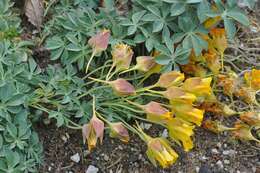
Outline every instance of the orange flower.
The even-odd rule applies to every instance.
[[[128,131],[123,124],[124,123],[118,122],[114,123],[111,123],[110,126],[111,131],[110,132],[110,137],[115,138],[117,138],[126,143],[129,141],[129,136]]]
[[[213,74],[217,75],[215,74],[219,74],[219,69],[220,71],[221,66],[218,55],[217,55],[215,51],[211,50],[207,50],[209,51],[207,52],[203,55],[205,59],[206,63],[209,68],[213,73]]]
[[[179,141],[181,142],[183,146],[185,151],[188,151],[192,149],[193,147],[193,143],[191,138],[194,133],[193,132],[194,126],[193,126],[186,122],[178,118],[173,118],[167,122],[167,127],[169,131],[169,135],[171,138],[173,140],[177,142]]]
[[[125,96],[134,95],[136,93],[135,90],[134,86],[124,79],[120,78],[119,79],[109,82],[109,83],[112,87],[112,88],[117,95],[121,96]]]
[[[246,112],[240,115],[240,119],[244,122],[250,125],[260,125],[260,113],[254,112]]]
[[[222,124],[220,121],[214,120],[216,121],[210,120],[206,120],[204,121],[202,126],[206,129],[215,133],[220,133],[224,131],[233,130],[235,130],[235,128],[230,128],[223,125]]]
[[[121,71],[129,69],[131,61],[132,61],[133,54],[134,54],[132,50],[128,45],[124,44],[116,44],[112,49],[112,54],[113,66],[116,66],[116,69],[119,71]]]
[[[108,30],[104,30],[100,32],[93,36],[89,39],[88,44],[93,48],[93,52],[95,52],[95,54],[99,53],[107,49],[108,43],[109,43],[110,31]]]
[[[172,117],[171,111],[170,113],[166,108],[165,108],[161,106],[161,104],[153,101],[147,104],[142,106],[143,109],[147,115],[147,119],[152,121],[155,122],[160,122],[164,123],[165,122]]]
[[[248,72],[247,71],[244,75],[244,77],[248,86],[256,90],[260,90],[260,70],[253,69],[252,71]]]
[[[90,152],[96,145],[98,138],[100,139],[100,143],[102,143],[104,130],[104,123],[94,115],[93,116],[91,120],[90,120],[88,124],[83,125],[82,129],[83,139],[84,144],[87,139],[88,144],[88,148]]]
[[[168,88],[172,86],[176,86],[180,84],[184,79],[184,74],[177,71],[170,71],[172,72],[163,73],[160,77],[158,81],[155,85],[157,87]]]
[[[229,76],[220,74],[221,75],[218,75],[217,83],[219,87],[220,86],[224,88],[223,89],[224,93],[228,95],[232,95],[234,92],[236,88],[236,81],[234,77]]]
[[[225,29],[223,28],[214,28],[210,30],[210,34],[212,38],[211,42],[210,43],[222,56],[228,45],[226,35]]]
[[[252,103],[256,103],[256,101],[255,94],[256,94],[255,90],[252,89],[247,87],[242,87],[238,89],[237,89],[234,94],[238,97],[240,97],[244,99],[245,101],[246,102],[250,104]]]
[[[238,139],[249,141],[251,140],[255,141],[260,142],[260,141],[253,136],[251,132],[252,127],[251,127],[248,125],[240,121],[237,121],[235,125],[236,130],[233,131],[233,136]]]

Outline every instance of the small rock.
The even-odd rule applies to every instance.
[[[197,173],[199,173],[200,168],[196,166],[195,168],[196,172]]]
[[[227,148],[227,144],[224,144],[224,148]]]
[[[105,161],[109,161],[109,156],[105,154],[104,155],[104,159]]]
[[[217,144],[218,149],[219,147],[220,149],[222,145],[219,141]]]
[[[71,160],[77,163],[81,162],[80,161],[80,157],[79,153],[77,153],[70,157]]]
[[[152,124],[148,123],[141,123],[140,125],[143,129],[148,130],[151,128]]]
[[[119,150],[123,150],[123,147],[120,145],[118,146]]]
[[[65,143],[68,141],[67,137],[63,135],[61,138]]]
[[[212,172],[208,166],[209,165],[202,165],[199,170],[199,173],[212,173]]]
[[[164,129],[161,136],[165,138],[169,137],[168,136],[168,130],[166,129]]]
[[[208,159],[206,156],[202,156],[201,160],[205,160],[204,161]]]
[[[216,165],[221,169],[225,168],[224,167],[222,161],[218,160],[220,161],[217,161]]]
[[[226,165],[230,164],[230,161],[226,159],[225,161],[224,159],[224,164],[228,164]]]
[[[229,150],[224,150],[223,153],[223,155],[229,155],[230,154]]]
[[[51,171],[52,169],[52,167],[50,165],[48,168],[48,171]]]
[[[214,148],[210,151],[214,154],[218,154],[219,153],[217,149],[215,148]]]
[[[89,165],[86,171],[84,172],[87,173],[98,173],[99,170],[100,169],[92,165]]]

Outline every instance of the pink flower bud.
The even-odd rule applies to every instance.
[[[128,131],[123,124],[124,123],[118,122],[116,123],[111,123],[110,129],[111,127],[110,136],[110,137],[117,138],[121,140],[122,141],[127,143],[129,140],[129,136]]]
[[[135,90],[134,86],[124,79],[120,78],[119,79],[109,82],[109,83],[112,87],[115,93],[120,96],[125,96],[134,95],[136,93]]]
[[[88,42],[88,43],[92,48],[95,53],[96,54],[101,52],[107,49],[108,43],[109,43],[110,31],[108,30],[104,30],[100,32],[99,32],[95,35],[90,38]]]

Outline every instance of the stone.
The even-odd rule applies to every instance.
[[[217,149],[215,148],[214,148],[210,151],[214,154],[218,154],[219,153]]]
[[[74,162],[79,163],[80,161],[80,157],[79,153],[77,153],[70,157],[70,159]]]
[[[98,173],[99,170],[100,169],[92,165],[89,165],[86,171],[84,172],[87,173]]]
[[[109,161],[109,156],[105,154],[104,155],[104,159],[105,161]]]
[[[221,160],[217,161],[216,165],[221,169],[225,168],[224,167],[223,164]]]
[[[224,164],[228,164],[226,165],[230,164],[230,161],[226,159],[224,160]]]
[[[165,138],[169,137],[168,136],[168,130],[166,129],[164,129],[161,136]]]

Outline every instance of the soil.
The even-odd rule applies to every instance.
[[[89,165],[92,165],[98,168],[100,173],[184,173],[193,173],[197,172],[204,173],[260,173],[260,146],[258,146],[254,143],[242,143],[232,139],[226,133],[219,135],[214,134],[198,127],[194,140],[195,145],[193,150],[187,153],[177,146],[174,147],[179,154],[179,160],[169,169],[163,169],[154,167],[148,160],[145,154],[146,148],[143,142],[139,140],[139,138],[133,136],[127,145],[115,139],[110,138],[106,134],[104,139],[103,144],[98,146],[93,152],[89,153],[83,145],[82,141],[81,132],[62,128],[58,129],[53,125],[46,126],[40,123],[36,129],[38,132],[44,147],[44,152],[45,158],[44,163],[40,169],[39,173],[85,173]],[[152,126],[149,130],[150,135],[160,134],[157,126]],[[69,158],[77,152],[81,158],[79,163],[74,162]]]

